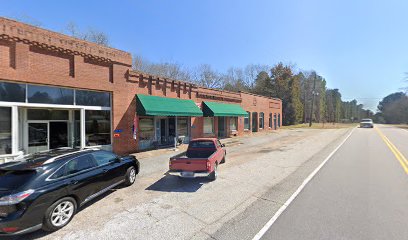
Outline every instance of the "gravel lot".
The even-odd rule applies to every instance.
[[[286,195],[303,179],[299,178],[287,186],[283,184],[293,178],[300,168],[310,162],[318,164],[330,147],[346,135],[350,128],[343,129],[303,129],[283,130],[270,134],[260,134],[254,137],[244,137],[228,141],[226,164],[221,165],[219,169],[219,178],[214,182],[210,182],[205,179],[188,179],[182,180],[165,174],[168,169],[168,159],[174,152],[164,151],[162,155],[141,159],[141,172],[135,184],[128,188],[115,189],[87,205],[79,212],[68,226],[57,232],[49,234],[41,231],[15,239],[138,239],[190,239],[223,238],[231,238],[235,228],[234,223],[241,222],[256,203],[268,196],[267,202],[272,203],[268,216],[286,200]],[[255,233],[264,223],[262,217],[255,217],[261,222],[245,223],[254,225],[253,229]],[[252,236],[252,232],[248,232],[241,237],[246,238]],[[304,174],[314,169],[310,168]]]

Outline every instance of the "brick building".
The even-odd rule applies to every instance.
[[[80,147],[99,146],[123,154],[174,143],[174,138],[183,136],[184,141],[198,137],[224,137],[279,128],[281,124],[282,102],[278,99],[265,97],[243,92],[231,92],[205,88],[186,82],[163,78],[133,71],[131,67],[132,59],[129,53],[73,38],[62,34],[49,31],[0,17],[0,161],[12,159],[22,154],[63,147]]]

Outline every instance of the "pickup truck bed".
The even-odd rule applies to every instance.
[[[217,176],[217,169],[219,164],[225,162],[225,151],[222,144],[216,139],[197,139],[191,141],[187,150],[187,151],[179,154],[170,158],[169,167],[169,174],[181,177],[187,178],[204,177],[208,177],[213,180],[215,180]]]

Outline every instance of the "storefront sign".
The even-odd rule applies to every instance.
[[[116,138],[121,136],[120,135],[119,133],[115,133],[113,136],[114,137]]]
[[[113,131],[116,133],[120,133],[124,131],[121,129],[117,129]]]

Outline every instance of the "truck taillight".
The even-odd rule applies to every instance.
[[[211,164],[208,160],[207,162],[207,171],[210,171],[211,169]]]

